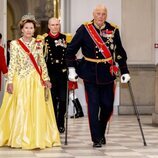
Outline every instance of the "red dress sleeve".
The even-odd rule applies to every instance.
[[[8,70],[5,58],[4,53],[4,48],[0,46],[0,71],[4,74],[8,72]]]
[[[4,74],[8,72],[8,70],[5,58],[4,53],[4,48],[0,46],[0,91],[1,89],[1,72]]]

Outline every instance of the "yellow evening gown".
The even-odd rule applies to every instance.
[[[28,56],[17,42],[16,40],[11,42],[11,56],[8,74],[8,83],[13,83],[13,94],[8,94],[10,93],[5,92],[2,104],[0,110],[0,146],[10,146],[16,148],[29,149],[33,149],[38,148],[43,149],[47,147],[57,146],[61,145],[59,132],[56,123],[51,95],[49,90],[49,97],[47,101],[45,101],[44,88],[41,83],[39,75],[32,64],[30,59]],[[29,50],[30,49],[35,59],[42,68],[43,74],[43,80],[48,80],[49,79],[42,51],[42,44],[38,42],[33,38],[29,46]]]

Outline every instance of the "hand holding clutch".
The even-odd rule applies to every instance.
[[[49,95],[50,91],[49,93],[51,86],[52,88],[52,85],[50,81],[45,81],[45,86],[44,91],[45,101],[48,101],[49,97]]]

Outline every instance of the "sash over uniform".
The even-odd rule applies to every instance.
[[[90,128],[91,136],[93,142],[99,142],[103,139],[105,139],[105,132],[108,121],[113,111],[114,96],[115,82],[116,76],[118,69],[115,62],[119,64],[120,73],[123,74],[129,73],[127,66],[126,59],[127,61],[127,56],[121,42],[119,31],[117,27],[107,22],[105,22],[101,29],[96,26],[93,21],[92,22],[81,25],[76,32],[71,42],[68,46],[66,55],[66,59],[68,67],[75,67],[77,73],[80,78],[82,78],[85,86],[86,97],[88,108],[88,112]],[[77,51],[81,48],[83,58],[78,61],[76,58]]]

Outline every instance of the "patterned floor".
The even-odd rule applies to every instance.
[[[13,149],[4,147],[0,148],[0,158],[107,158],[158,158],[158,127],[153,126],[151,122],[152,117],[148,115],[149,116],[140,116],[144,133],[147,144],[147,146],[144,146],[138,123],[135,116],[113,116],[110,124],[109,131],[107,138],[107,144],[101,148],[96,149],[92,147],[92,143],[90,137],[87,117],[82,118],[78,119],[68,119],[69,126],[68,135],[68,144],[64,146],[65,142],[65,136],[63,133],[61,136],[62,143],[62,147],[58,147],[50,148],[43,150],[34,150],[30,151],[26,150]]]

